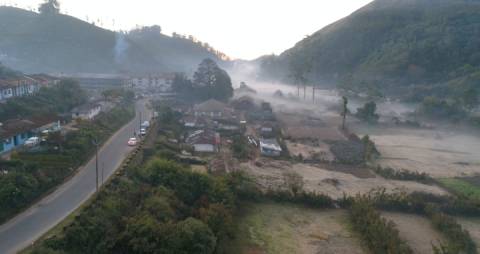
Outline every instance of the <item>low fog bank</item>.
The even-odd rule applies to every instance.
[[[228,69],[234,88],[239,88],[241,82],[244,82],[250,87],[257,91],[256,97],[267,101],[282,108],[286,108],[290,110],[313,110],[318,113],[331,115],[332,114],[338,115],[341,107],[342,95],[338,90],[334,89],[332,84],[317,84],[315,91],[315,101],[313,101],[313,88],[309,85],[305,90],[303,86],[298,89],[296,85],[286,83],[279,81],[264,81],[258,79],[260,70],[255,62],[237,62]],[[376,101],[377,105],[378,113],[383,117],[406,119],[415,112],[417,105],[404,103],[385,99],[386,100]],[[364,105],[368,100],[357,95],[347,96],[349,99],[349,108],[352,113],[356,112],[356,109]],[[277,96],[279,90],[283,96]]]

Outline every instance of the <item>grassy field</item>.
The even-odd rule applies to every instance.
[[[476,200],[480,200],[480,185],[475,185],[470,181],[465,179],[457,178],[444,178],[439,180],[442,185],[454,193],[458,195],[463,196],[467,198]]]
[[[220,253],[243,254],[257,254],[261,253],[270,254],[285,254],[295,253],[310,254],[329,253],[348,254],[346,253],[359,254],[363,252],[360,242],[348,231],[347,215],[346,211],[338,210],[322,210],[310,209],[299,206],[272,203],[258,204],[247,203],[242,205],[242,210],[240,215],[236,218],[237,222],[236,238],[223,243]]]

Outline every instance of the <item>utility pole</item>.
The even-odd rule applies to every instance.
[[[94,139],[93,138],[92,142],[95,147],[95,162],[96,178],[96,190],[98,193],[99,184],[99,180],[98,163],[98,144],[99,146],[98,140]]]
[[[315,86],[312,86],[312,99],[314,105],[315,103]]]
[[[102,162],[102,166],[101,177],[101,183],[103,186],[104,182],[104,172],[105,164],[106,163]]]

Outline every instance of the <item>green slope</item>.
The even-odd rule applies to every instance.
[[[480,60],[480,0],[377,0],[341,20],[311,35],[277,57],[268,56],[261,60],[264,72],[268,75],[288,72],[291,63],[311,62],[312,71],[309,78],[313,80],[325,80],[346,83],[352,87],[373,86],[381,88],[395,88],[413,85],[445,85],[450,80],[466,79],[479,70]]]
[[[85,72],[101,73],[106,72],[121,72],[125,71],[141,73],[157,71],[176,70],[180,71],[195,68],[191,66],[185,66],[180,63],[186,62],[198,64],[205,57],[211,57],[215,59],[214,55],[190,41],[182,39],[183,48],[178,49],[176,39],[163,35],[159,35],[146,43],[141,34],[133,39],[128,35],[120,35],[108,30],[103,29],[70,16],[62,15],[49,16],[11,7],[0,7],[0,61],[13,68],[26,72],[64,72],[68,73]],[[116,55],[115,47],[124,49],[120,54],[121,56]],[[122,45],[118,47],[120,37]],[[182,60],[177,62],[177,58]],[[172,62],[177,64],[172,66]]]

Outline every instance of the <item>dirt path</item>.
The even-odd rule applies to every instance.
[[[396,224],[398,229],[400,233],[401,238],[405,240],[413,250],[417,254],[429,254],[433,253],[432,244],[439,245],[440,241],[444,240],[442,236],[438,232],[434,230],[429,220],[426,218],[420,216],[409,214],[393,213],[387,212],[383,212],[382,215],[385,218],[391,220]]]

